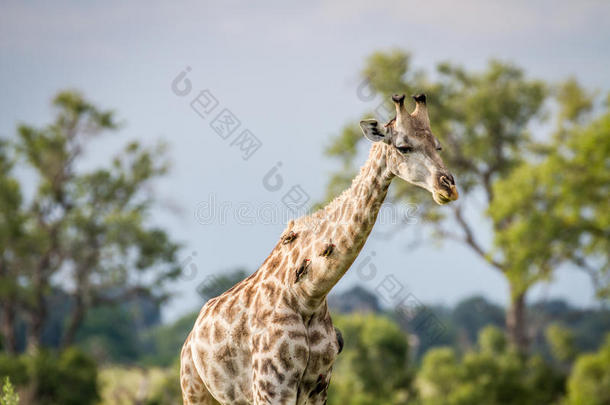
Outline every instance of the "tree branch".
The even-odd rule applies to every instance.
[[[498,262],[491,258],[489,254],[483,249],[479,243],[475,240],[474,235],[470,226],[466,221],[461,210],[461,206],[456,204],[453,208],[454,214],[455,219],[462,229],[464,233],[464,237],[460,239],[481,257],[489,263],[500,271],[504,273],[504,268],[503,264]]]
[[[585,272],[590,278],[593,285],[596,290],[600,290],[603,288],[599,277],[595,268],[591,267],[584,258],[579,256],[573,253],[570,257],[572,261],[577,265],[577,268]]]

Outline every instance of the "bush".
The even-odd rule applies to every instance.
[[[523,357],[507,344],[503,333],[494,327],[488,326],[479,333],[478,350],[468,352],[460,360],[452,348],[433,349],[425,355],[421,369],[417,376],[416,384],[421,398],[421,404],[438,404],[465,405],[470,404],[493,405],[534,405],[555,403],[563,393],[564,378],[545,363],[540,356]]]
[[[64,405],[91,404],[96,402],[100,399],[97,378],[97,366],[94,360],[81,351],[75,348],[70,348],[58,355],[49,351],[41,350],[31,358],[30,368],[35,386],[35,396],[39,405],[66,404]]]
[[[576,361],[571,375],[568,381],[568,393],[566,404],[571,405],[605,405],[610,404],[610,334],[608,334],[605,343],[597,353],[581,355]]]
[[[136,360],[140,354],[139,349],[140,349],[136,318],[125,309],[118,306],[105,306],[107,307],[96,308],[89,311],[83,323],[80,327],[76,339],[78,346],[95,357],[96,360],[101,363],[108,362],[132,362]]]
[[[2,391],[0,394],[0,405],[19,405],[19,395],[14,392],[14,389],[8,377],[5,377],[4,382],[2,386]]]
[[[156,367],[145,369],[133,367],[129,368],[118,366],[107,367],[101,370],[100,376],[103,388],[101,404],[124,405],[140,404],[149,405],[172,405],[181,403],[181,395],[179,377],[179,366],[177,362],[174,367],[163,369]]]
[[[5,377],[9,377],[12,383],[18,386],[25,385],[29,380],[27,365],[24,356],[16,356],[4,354],[0,354],[0,377],[3,381]]]
[[[181,402],[182,398],[180,383],[180,365],[178,360],[171,368],[166,371],[164,376],[158,384],[154,388],[151,396],[145,405],[173,405]]]
[[[8,377],[17,386],[23,387],[30,383],[29,391],[33,397],[32,401],[38,405],[51,405],[60,404],[64,405],[89,404],[96,403],[99,399],[99,393],[97,377],[97,365],[93,359],[78,349],[72,348],[59,354],[46,350],[40,350],[35,354],[26,354],[19,356],[0,355],[0,377]]]
[[[409,395],[410,377],[407,366],[408,362],[408,346],[407,335],[401,331],[398,325],[390,319],[380,316],[369,314],[350,314],[352,315],[333,316],[334,323],[342,332],[345,344],[343,351],[339,354],[333,370],[329,391],[328,404],[370,405],[391,405],[404,403]]]

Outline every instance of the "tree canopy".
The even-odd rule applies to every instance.
[[[76,92],[66,91],[58,94],[53,101],[55,117],[51,124],[38,128],[24,124],[18,125],[16,137],[0,141],[0,255],[0,298],[3,314],[3,339],[8,351],[16,351],[15,322],[17,314],[25,314],[29,347],[40,347],[44,326],[49,317],[49,298],[54,288],[66,289],[72,295],[71,311],[62,339],[65,347],[72,343],[88,309],[139,295],[145,295],[161,300],[167,297],[163,284],[181,273],[175,257],[179,246],[164,230],[151,224],[152,209],[155,199],[151,187],[153,181],[166,173],[168,166],[163,145],[147,147],[130,141],[120,153],[106,158],[109,163],[103,167],[90,169],[83,163],[90,151],[86,144],[107,132],[117,130],[119,125],[112,111],[100,109]],[[19,172],[13,169],[19,163]]]

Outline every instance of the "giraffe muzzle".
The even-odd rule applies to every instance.
[[[433,198],[438,204],[443,205],[456,200],[459,198],[459,194],[457,190],[453,176],[450,174],[441,174],[438,178],[437,183],[437,187],[433,194]]]

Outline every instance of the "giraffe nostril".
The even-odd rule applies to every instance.
[[[453,177],[451,174],[447,173],[448,174],[443,174],[439,176],[439,184],[448,188],[451,188],[451,186],[455,186],[455,182]]]

